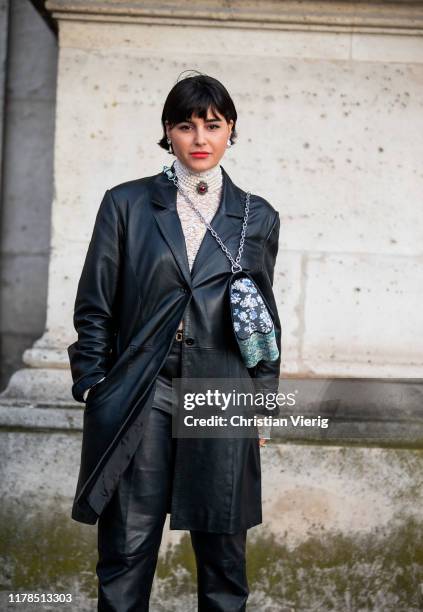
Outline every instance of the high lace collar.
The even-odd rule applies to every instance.
[[[181,187],[186,191],[200,197],[205,197],[198,194],[196,190],[197,184],[201,181],[207,182],[208,186],[208,194],[218,191],[222,187],[223,178],[221,166],[218,164],[207,170],[199,172],[194,172],[184,164],[177,158],[174,160],[174,169]]]

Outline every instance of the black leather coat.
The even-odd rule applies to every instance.
[[[267,384],[267,389],[277,390],[280,361],[261,362],[253,368],[246,369],[236,342],[231,323],[227,288],[231,272],[230,262],[207,229],[190,273],[183,232],[176,207],[176,188],[162,172],[155,175],[123,183],[107,190],[99,208],[77,291],[73,321],[79,339],[67,348],[73,380],[72,393],[76,401],[83,402],[83,392],[104,375],[106,379],[89,392],[84,412],[81,462],[72,515],[76,521],[94,524],[112,495],[140,440],[153,400],[156,377],[167,356],[182,316],[184,320],[185,341],[182,350],[182,377],[245,378]],[[179,439],[170,528],[175,529],[194,529],[233,533],[261,522],[261,489],[260,450],[257,438],[210,439]],[[277,342],[281,352],[281,327],[272,287],[280,224],[278,212],[262,197],[251,194],[247,233],[241,263],[258,285],[274,319]],[[223,190],[220,205],[211,223],[234,257],[238,250],[246,193],[235,185],[222,166]]]

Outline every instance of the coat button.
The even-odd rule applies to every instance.
[[[188,293],[188,289],[185,287],[180,287],[180,291],[184,293]]]
[[[194,340],[193,338],[189,337],[187,339],[186,337],[185,343],[188,345],[193,345],[195,341]]]

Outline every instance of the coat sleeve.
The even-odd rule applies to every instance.
[[[123,238],[123,225],[116,205],[110,190],[106,190],[97,214],[91,238],[77,289],[73,318],[74,327],[79,338],[67,348],[73,381],[72,394],[76,401],[84,403],[84,391],[105,376],[110,368],[115,324],[114,309],[117,293]]]
[[[264,245],[263,258],[262,281],[260,284],[260,288],[268,305],[272,311],[277,346],[279,351],[279,357],[273,361],[260,361],[253,369],[254,384],[256,391],[264,394],[269,393],[278,393],[281,358],[281,326],[279,318],[278,310],[273,291],[274,270],[279,244],[280,218],[276,210],[272,225]],[[277,416],[281,410],[275,401],[275,407],[271,410],[264,408],[257,411],[258,414]],[[264,433],[266,429],[264,426],[261,430],[264,438],[268,436]]]

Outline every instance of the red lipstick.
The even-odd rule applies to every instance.
[[[192,157],[200,159],[206,158],[209,154],[208,152],[195,152],[190,154]]]

